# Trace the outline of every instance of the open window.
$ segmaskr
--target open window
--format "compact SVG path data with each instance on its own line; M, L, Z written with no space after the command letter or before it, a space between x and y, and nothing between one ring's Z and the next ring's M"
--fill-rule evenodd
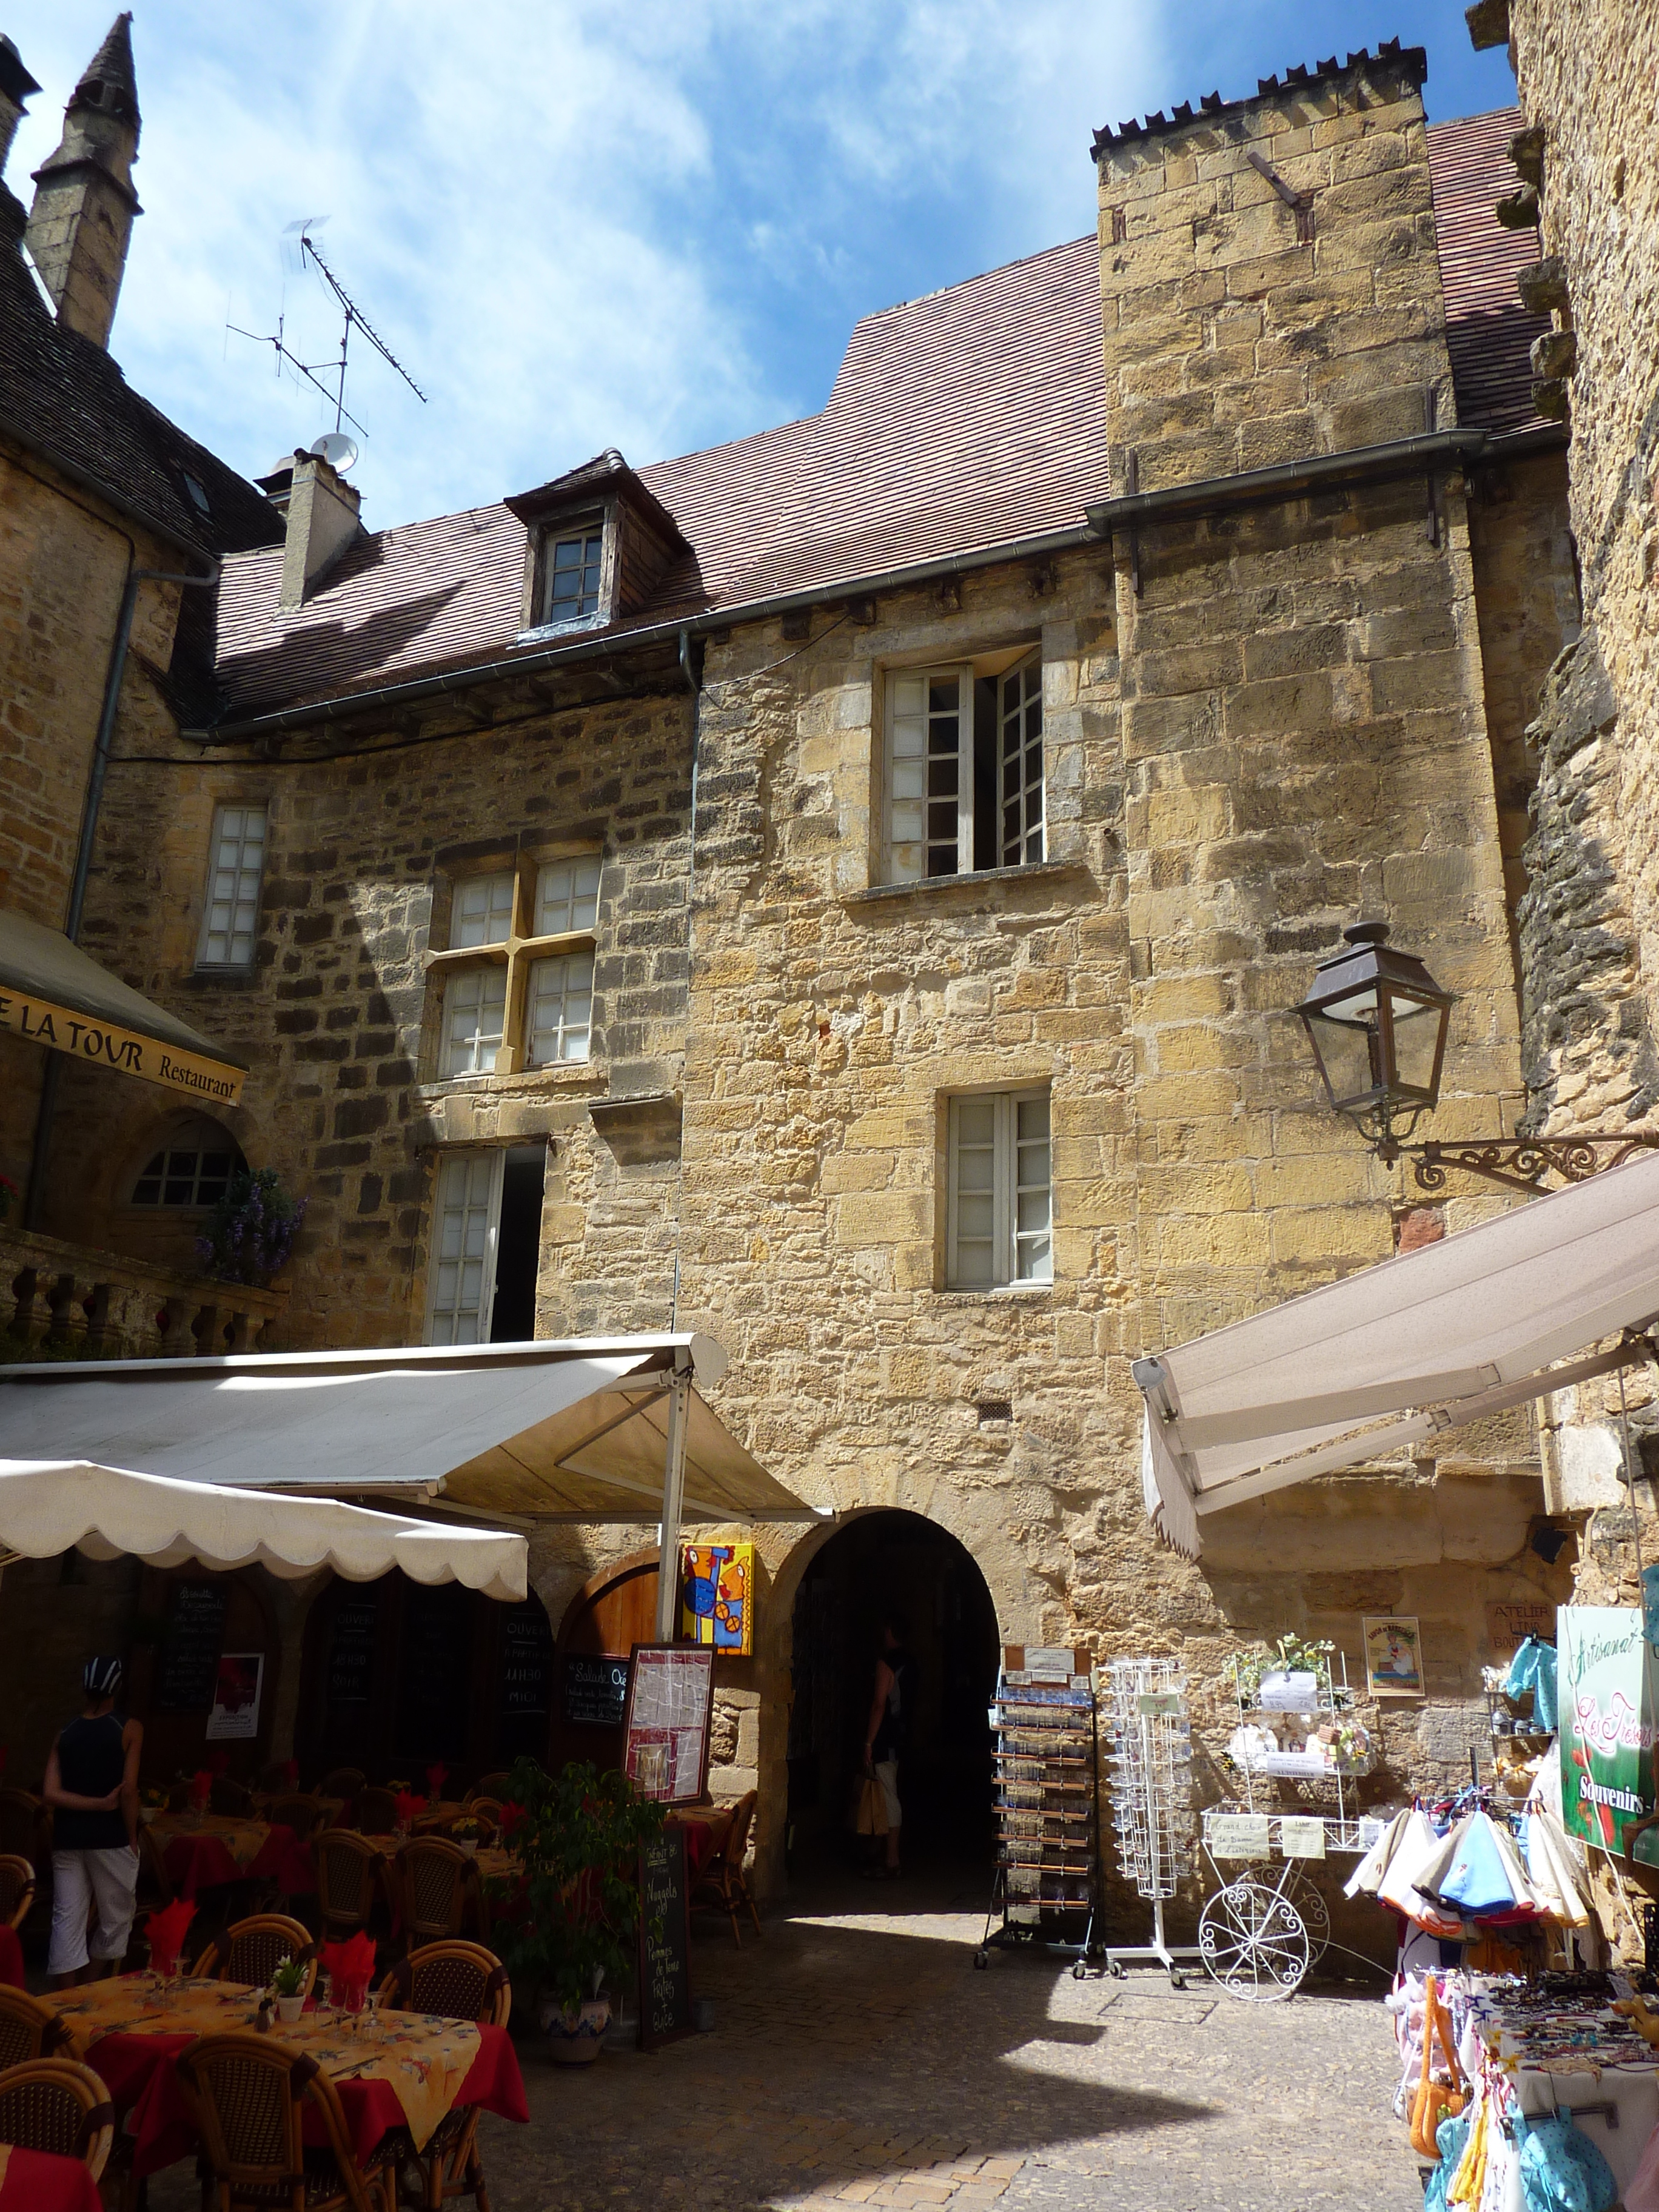
M533 1340L546 1152L544 1145L455 1151L441 1159L437 1177L428 1268L427 1341L434 1346L527 1341Z
M898 884L1040 862L1046 858L1042 672L1039 650L1022 648L975 660L889 671L885 682L884 880Z

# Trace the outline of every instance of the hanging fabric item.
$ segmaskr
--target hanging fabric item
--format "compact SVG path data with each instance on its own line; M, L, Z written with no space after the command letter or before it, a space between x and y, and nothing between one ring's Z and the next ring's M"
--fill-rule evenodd
M1611 2212L1620 2196L1616 2181L1600 2148L1572 2121L1570 2108L1563 2104L1553 2116L1536 2122L1522 2117L1516 2121L1520 2142L1519 2160L1525 2212Z
M1532 1692L1534 1716L1539 1732L1555 1734L1558 1723L1557 1688L1557 1654L1555 1647L1533 1636L1525 1639L1514 1655L1504 1686L1506 1694L1514 1699L1528 1691Z
M1352 1898L1362 1894L1376 1895L1386 1875L1391 1859L1406 1832L1411 1817L1408 1809L1396 1814L1360 1861L1344 1887L1344 1895Z
M1565 1925L1581 1929L1596 1922L1585 1875L1558 1818L1540 1802L1534 1802L1524 1819L1523 1841L1528 1869L1547 1911Z
M1441 1840L1436 1837L1425 1813L1414 1809L1407 1817L1407 1826L1376 1893L1380 1900L1437 1936L1456 1939L1464 1935L1462 1916L1438 1905L1420 1893L1416 1885L1417 1875L1441 1849Z
M1429 1976L1425 1984L1425 2003L1420 2080L1412 2110L1410 2137L1413 2147L1425 2158L1438 2157L1437 2131L1443 2119L1462 2114L1468 2100L1467 2081L1455 2050L1449 2022L1437 1998L1436 1977ZM1436 2079L1437 2073L1445 2075L1446 2080Z
M1511 1839L1483 1810L1468 1814L1419 1869L1414 1878L1419 1893L1466 1919L1536 1917L1540 1908Z

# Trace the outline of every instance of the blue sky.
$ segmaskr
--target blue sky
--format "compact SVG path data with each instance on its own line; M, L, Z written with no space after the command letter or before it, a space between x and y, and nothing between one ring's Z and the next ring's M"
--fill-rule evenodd
M1425 101L1434 119L1509 104L1514 89L1504 54L1471 52L1459 0L136 0L134 36L144 129L137 179L143 204L112 346L132 384L234 465L254 474L333 422L316 394L274 376L272 352L225 330L271 331L283 311L289 338L312 361L337 349L339 325L315 276L284 272L281 233L295 218L326 214L321 247L428 397L423 406L365 350L347 392L368 434L356 471L370 527L494 501L617 445L636 464L729 439L821 407L856 318L1092 228L1092 129L1215 90L1235 98L1262 76L1397 35L1429 49ZM3 20L41 85L6 172L15 192L57 142L63 104L114 14L112 0L33 0Z

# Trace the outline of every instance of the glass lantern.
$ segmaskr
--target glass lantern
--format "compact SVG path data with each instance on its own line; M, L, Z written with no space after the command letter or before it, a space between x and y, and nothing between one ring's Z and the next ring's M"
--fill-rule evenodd
M1420 958L1388 945L1389 927L1381 923L1359 923L1344 930L1345 948L1319 965L1310 995L1295 1010L1307 1032L1332 1107L1352 1118L1385 1159L1393 1157L1393 1149L1437 1103L1449 1012L1455 998L1436 982Z

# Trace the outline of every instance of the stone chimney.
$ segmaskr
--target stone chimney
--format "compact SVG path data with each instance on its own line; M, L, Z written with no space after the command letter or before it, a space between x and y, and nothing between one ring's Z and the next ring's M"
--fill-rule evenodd
M68 104L60 147L34 174L36 188L26 240L62 324L106 349L118 301L133 219L141 210L131 177L138 147L140 124L130 34L131 14L118 15Z
M18 50L9 37L0 33L0 174L3 170L28 98L41 89L22 64Z
M343 480L329 462L319 454L296 449L291 459L257 482L285 521L286 535L277 606L279 612L297 611L345 549L360 533L361 492Z

